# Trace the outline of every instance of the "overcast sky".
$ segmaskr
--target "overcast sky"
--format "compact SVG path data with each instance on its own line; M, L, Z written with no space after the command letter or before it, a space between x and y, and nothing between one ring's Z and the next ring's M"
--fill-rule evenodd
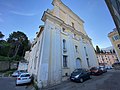
M52 0L0 0L0 30L6 37L4 38L8 38L9 34L13 32L14 31L18 31L18 30L23 32L27 35L29 39L33 39L35 37L35 33L39 30L38 26L44 23L41 21L41 17L42 17L44 11L48 9L47 8L51 9L53 8L52 3L51 5ZM60 0L66 5L83 20L84 20L84 27L88 35L92 40L94 46L98 45L101 48L103 48L111 46L111 43L108 37L107 37L109 32L111 32L115 26L111 16L107 7L104 1L105 0Z

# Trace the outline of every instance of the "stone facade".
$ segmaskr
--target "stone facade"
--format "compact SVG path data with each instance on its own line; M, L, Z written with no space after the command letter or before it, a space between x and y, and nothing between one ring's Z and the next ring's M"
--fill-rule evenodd
M108 36L114 48L117 55L118 60L120 61L120 36L117 31L115 27L115 29L113 31L108 34Z
M5 71L11 69L17 69L18 63L17 61L12 62L8 61L0 61L0 71Z
M95 55L97 55L97 59L100 66L111 67L113 63L117 62L117 57L115 53L102 53L98 54Z
M91 40L86 33L83 25L84 21L81 19L75 14L65 5L60 1L62 0L53 0L52 5L53 3L54 8L51 10L47 9L49 10L45 11L42 17L42 21L44 22L44 26L40 26L40 31L36 34L36 38L32 44L31 52L30 50L29 55L28 60L29 58L28 72L34 75L35 79L36 80L39 87L45 87L45 86L57 84L67 79L70 75L73 70L77 68L87 68L87 69L94 66L98 66L98 64L96 56Z

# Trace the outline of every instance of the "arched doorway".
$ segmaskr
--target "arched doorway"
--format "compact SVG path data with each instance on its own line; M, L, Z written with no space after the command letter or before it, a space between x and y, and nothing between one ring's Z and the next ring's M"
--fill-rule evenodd
M81 60L82 59L78 58L76 60L76 68L81 68Z

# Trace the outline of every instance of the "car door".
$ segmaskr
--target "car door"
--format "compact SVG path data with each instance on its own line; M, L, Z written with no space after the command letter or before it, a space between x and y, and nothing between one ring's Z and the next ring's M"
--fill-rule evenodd
M88 73L85 69L83 72L84 76L84 79L87 79L88 77Z
M85 74L83 70L82 70L81 74L81 78L85 79Z

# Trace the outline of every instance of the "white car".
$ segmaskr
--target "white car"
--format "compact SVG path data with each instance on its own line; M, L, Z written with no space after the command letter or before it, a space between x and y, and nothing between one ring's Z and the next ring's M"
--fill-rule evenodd
M13 71L12 77L16 77L20 75L22 73L18 70L14 72Z
M27 71L23 70L15 70L17 71L13 72L12 77L16 77L20 75L21 73L25 73Z
M31 83L32 79L32 76L28 73L21 73L18 77L17 76L16 85L24 84Z

